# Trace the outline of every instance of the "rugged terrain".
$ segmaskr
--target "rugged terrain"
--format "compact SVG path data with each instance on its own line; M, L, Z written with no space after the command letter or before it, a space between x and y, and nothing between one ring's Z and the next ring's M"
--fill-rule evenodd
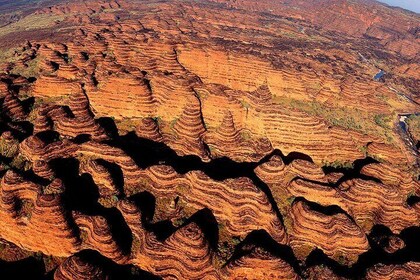
M35 279L418 279L420 275L420 187L419 176L420 120L420 18L417 14L365 0L196 1L184 0L152 1L86 1L0 1L0 271L17 279L28 275Z

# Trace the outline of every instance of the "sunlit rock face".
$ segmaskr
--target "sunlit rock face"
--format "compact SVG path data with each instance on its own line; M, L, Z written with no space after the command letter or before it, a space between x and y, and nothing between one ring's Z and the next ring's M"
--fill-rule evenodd
M30 277L62 279L416 279L420 277L417 252L420 218L419 148L420 130L420 66L419 15L370 1L253 1L193 1L88 0L84 1L18 1L0 5L0 270L23 279Z

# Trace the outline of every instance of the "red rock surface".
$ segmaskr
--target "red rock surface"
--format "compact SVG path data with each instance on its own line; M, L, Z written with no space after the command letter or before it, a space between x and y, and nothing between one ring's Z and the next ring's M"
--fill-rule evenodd
M131 279L160 277L164 279L416 279L420 277L418 246L420 215L419 150L418 144L419 80L419 15L367 0L311 1L272 1L234 0L189 1L85 0L45 2L38 5L0 4L0 165L0 270L13 271L18 279L24 269L12 270L16 267L34 264L43 269L26 272L61 279ZM381 79L373 78L381 69L386 73ZM21 12L12 17L13 9Z

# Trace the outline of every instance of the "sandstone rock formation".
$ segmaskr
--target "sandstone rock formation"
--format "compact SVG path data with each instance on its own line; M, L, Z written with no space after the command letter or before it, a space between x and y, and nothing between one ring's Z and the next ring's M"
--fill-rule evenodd
M25 267L29 275L62 279L415 279L420 277L418 242L420 220L419 93L419 15L367 0L311 1L218 1L59 0L36 5L0 4L0 190L0 268L20 276ZM21 11L13 17L13 9Z

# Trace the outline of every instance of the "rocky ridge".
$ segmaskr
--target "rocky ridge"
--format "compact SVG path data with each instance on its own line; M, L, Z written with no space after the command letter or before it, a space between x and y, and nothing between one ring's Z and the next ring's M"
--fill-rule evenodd
M288 1L271 6L263 1L258 7L251 1L196 2L176 0L146 3L133 1L85 1L59 4L38 9L27 17L59 16L60 20L46 23L41 27L57 34L54 38L22 32L28 40L12 50L2 65L0 92L1 103L0 142L1 161L0 216L0 237L25 252L17 254L6 246L5 256L14 254L23 261L32 252L39 252L38 256L60 258L41 269L50 270L54 279L114 279L117 271L135 277L174 279L315 279L354 278L379 279L418 277L418 240L420 217L420 184L416 175L418 154L405 144L395 118L398 114L418 111L417 77L410 77L417 67L418 45L411 28L419 23L418 16L377 5L379 17L369 24L357 17L351 17L355 29L345 32L338 26L337 44L325 24L331 15L317 10L319 18L308 18L303 0L294 13L281 9ZM388 36L389 14L401 16L404 36ZM349 48L345 44L368 35L378 39L385 50L373 51L371 38ZM355 8L346 1L339 1L330 9L340 14ZM378 66L386 65L388 74L383 82L372 79ZM3 29L0 42L12 35ZM65 27L71 36L59 34Z

